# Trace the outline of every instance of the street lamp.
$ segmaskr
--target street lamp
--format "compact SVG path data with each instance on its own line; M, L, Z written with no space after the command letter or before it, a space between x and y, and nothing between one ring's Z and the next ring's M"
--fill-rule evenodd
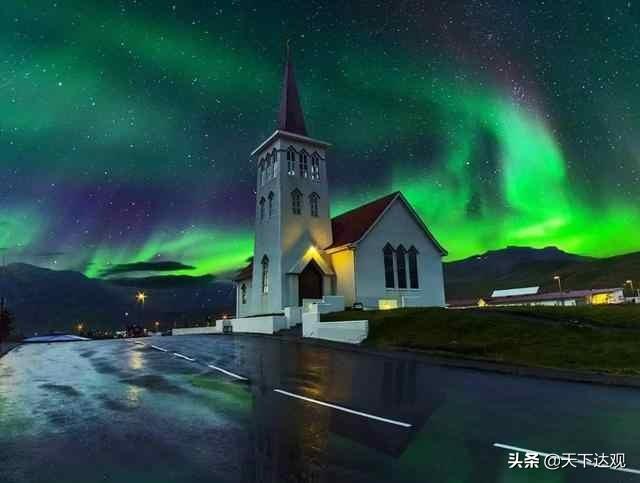
M557 281L559 289L559 292L562 293L562 289L561 278L559 275L556 275L552 278Z
M144 292L140 291L136 294L136 299L138 303L140 303L141 307L140 318L139 322L141 327L143 326L144 310L146 300L147 296Z

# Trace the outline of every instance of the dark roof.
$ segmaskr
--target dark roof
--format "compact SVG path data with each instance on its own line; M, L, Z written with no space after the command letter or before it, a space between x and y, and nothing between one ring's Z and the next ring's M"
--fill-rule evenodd
M289 46L287 44L287 57L284 69L284 76L278 122L278 129L284 131L301 135L307 136L303 113L300 102L292 64Z
M232 279L235 281L239 281L244 280L251 278L252 278L253 262L252 262L237 272L236 276Z
M366 232L380 216L390 203L398 196L399 192L395 192L373 201L333 218L332 222L333 244L326 249L334 248L357 242Z

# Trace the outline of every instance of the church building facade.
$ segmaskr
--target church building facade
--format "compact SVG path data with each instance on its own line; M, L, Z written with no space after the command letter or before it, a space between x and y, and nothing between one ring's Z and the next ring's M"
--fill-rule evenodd
M236 317L282 313L286 307L301 307L304 300L319 300L332 295L343 296L346 307L359 303L365 308L386 308L406 306L444 306L444 290L442 258L446 253L402 194L395 192L331 219L327 169L327 151L331 144L309 136L306 129L291 60L287 54L277 130L252 152L257 168L255 239L253 261L236 275Z

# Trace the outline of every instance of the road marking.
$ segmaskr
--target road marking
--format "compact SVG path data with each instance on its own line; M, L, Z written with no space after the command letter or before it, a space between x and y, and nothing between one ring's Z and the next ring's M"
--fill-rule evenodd
M248 380L248 378L238 375L219 367L215 366L211 364L208 364L209 369L210 368L221 372L235 378L239 380Z
M146 344L140 341L136 341L138 340L132 342L136 343L134 344L145 346Z
M358 411L314 399L303 396L278 389L274 389L274 391L284 395L302 400L338 410L352 414L364 417L383 422L408 428L412 427L412 425L408 423L385 418Z
M164 348L163 348L155 345L151 345L152 348L163 352L168 352L168 350Z
M544 457L548 456L552 453L549 453L518 447L504 444L500 443L494 443L493 446L498 448L521 452L530 453L536 454ZM635 474L640 474L640 470L629 468L615 468L599 466L591 462L585 461L585 465L597 468L604 469ZM562 460L570 460L570 457L564 457L557 453L553 453L558 456Z
M194 362L196 360L194 359L179 353L174 352L173 355L180 358L190 361L190 362Z

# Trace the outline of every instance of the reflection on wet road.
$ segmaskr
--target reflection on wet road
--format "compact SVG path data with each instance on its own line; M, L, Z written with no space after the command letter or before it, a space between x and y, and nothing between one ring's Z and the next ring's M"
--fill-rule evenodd
M185 336L125 341L99 341L22 346L0 360L0 479L3 483L64 482L369 482L598 482L639 480L639 476L602 469L508 469L508 451L494 447L494 442L554 453L625 453L627 466L640 468L640 391L530 379L436 366L410 360L322 348L270 338L219 336Z

